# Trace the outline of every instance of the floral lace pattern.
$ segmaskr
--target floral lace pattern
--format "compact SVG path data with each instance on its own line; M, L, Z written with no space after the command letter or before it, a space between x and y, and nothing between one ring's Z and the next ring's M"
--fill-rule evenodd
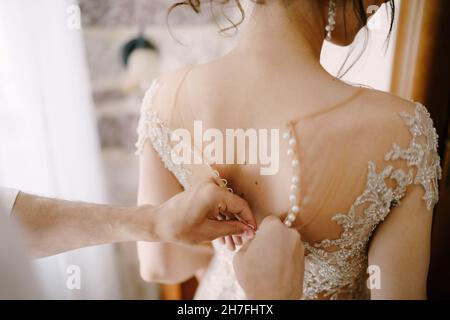
M365 285L367 265L367 251L368 243L376 227L386 218L393 208L398 206L406 193L407 187L413 184L421 185L425 191L424 200L430 211L438 201L438 179L442 179L439 155L437 154L438 138L428 111L423 105L417 103L414 116L403 111L400 115L408 127L412 137L408 149L402 149L397 143L385 156L384 161L405 160L408 168L407 172L401 169L395 169L390 164L378 174L374 162L369 162L366 188L362 195L357 198L347 214L336 214L332 220L342 227L343 231L340 237L334 241L328 239L316 244L305 243L305 248L308 252L304 283L304 298L309 299L325 298L334 299L360 299L368 297L368 289ZM386 182L387 178L395 181L395 188L389 188ZM414 177L414 167L417 172Z
M391 164L378 172L374 162L368 162L368 168L366 188L356 200L347 213L336 214L331 220L342 227L343 232L338 239L328 239L312 244L305 242L306 255L305 260L304 299L362 299L370 297L366 284L368 261L367 253L369 240L377 227L388 215L394 207L399 206L408 186L415 184L423 187L424 193L423 199L430 211L438 201L438 181L441 177L440 159L437 153L438 137L427 109L417 102L414 115L403 111L400 115L407 126L412 137L409 146L404 150L396 143L383 159L387 162L404 159L408 170L397 169ZM159 84L155 81L144 99L138 131L137 154L141 153L146 140L150 141L167 168L174 174L184 188L188 188L190 172L181 165L177 165L171 160L170 130L151 109L153 99ZM238 284L231 266L233 254L228 254L215 245L216 254L195 296L202 299L236 299L246 297ZM395 187L388 187L387 180L395 181Z
M177 179L184 189L189 188L189 181L190 171L181 165L177 165L172 161L173 151L170 141L171 135L171 131L152 109L154 99L159 87L159 83L156 79L152 84L150 88L146 93L141 108L141 115L137 129L138 139L136 146L136 155L140 155L143 151L145 143L147 140L151 141L153 147L158 154L167 169L174 174Z

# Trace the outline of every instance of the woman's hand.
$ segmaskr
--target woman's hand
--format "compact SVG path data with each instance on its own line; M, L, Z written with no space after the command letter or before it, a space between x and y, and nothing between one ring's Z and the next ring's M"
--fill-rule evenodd
M282 223L278 217L271 216L264 219L253 239L246 243L235 256L233 263L237 279L246 294L248 299L277 300L296 300L302 298L304 270L304 247L299 232L295 230L288 228Z
M166 242L179 243L198 244L211 241L220 237L253 233L256 228L256 221L246 201L241 198L218 186L212 181L207 181L199 184L187 191L181 193L172 198L157 208L156 228L154 232L160 240ZM226 221L217 221L220 214L230 219ZM240 221L236 220L237 216Z

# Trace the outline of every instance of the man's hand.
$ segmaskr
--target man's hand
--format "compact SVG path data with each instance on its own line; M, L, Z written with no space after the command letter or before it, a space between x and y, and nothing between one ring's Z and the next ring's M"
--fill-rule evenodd
M218 186L212 180L198 184L190 190L179 194L157 208L157 217L154 231L160 240L167 242L197 244L207 242L224 236L233 235L252 234L256 228L256 221L246 201L225 189ZM227 217L233 220L222 221L218 221L219 214ZM242 222L235 219L237 215Z
M256 299L269 300L296 300L302 297L304 271L304 249L300 235L297 231L286 227L277 217L271 216L265 219L260 226L258 231L253 239L245 244L235 256L233 263L237 279L246 294L248 299L252 300Z
M213 240L219 237L244 233L256 229L256 222L246 202L237 196L218 186L213 181L202 183L176 196L157 208L148 205L137 207L118 207L52 199L21 193L17 198L13 211L12 217L18 220L24 231L33 255L37 257L43 257L83 247L115 242L138 241L172 242L196 244ZM237 216L242 222L236 220L222 221L216 220L219 213L232 219Z

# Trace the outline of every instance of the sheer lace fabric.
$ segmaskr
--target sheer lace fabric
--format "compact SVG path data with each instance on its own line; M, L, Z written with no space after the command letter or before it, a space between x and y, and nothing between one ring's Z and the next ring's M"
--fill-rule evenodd
M409 185L420 185L424 191L423 199L428 209L432 209L438 200L438 181L441 177L440 159L437 153L437 135L429 114L424 106L417 102L414 114L403 112L399 115L409 130L411 138L409 146L405 150L395 143L385 156L386 168L377 168L374 162L369 162L365 189L346 213L337 213L331 220L344 230L338 239L327 239L317 243L306 243L304 290L303 295L305 299L360 299L369 298L369 292L366 285L368 261L367 251L369 241L373 232L395 207L399 207ZM192 170L186 166L174 164L173 151L170 141L171 130L159 117L152 107L154 98L157 93L159 84L155 81L144 98L138 130L137 154L142 152L145 142L149 140L168 170L172 172L184 188L188 188L197 179L192 174ZM244 299L245 295L236 280L232 266L233 253L228 251L218 243L213 243L216 253L197 291L196 298L203 299ZM407 165L401 168L394 167L394 162L401 160ZM387 184L388 179L396 182L394 186Z

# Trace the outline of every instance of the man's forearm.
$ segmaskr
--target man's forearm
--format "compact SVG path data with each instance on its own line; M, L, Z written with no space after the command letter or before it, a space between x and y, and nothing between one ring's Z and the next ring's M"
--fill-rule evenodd
M12 218L18 221L24 231L33 255L37 257L43 257L83 247L108 243L132 241L163 242L169 242L191 244L198 244L214 240L219 237L231 235L239 235L256 229L256 223L248 205L244 200L208 180L198 184L189 190L179 194L157 207L146 205L135 207L117 207L51 199L20 193L16 200L13 210ZM221 213L230 216L240 215L245 223L236 220L220 221L216 219L220 205L227 210Z
M73 202L51 199L20 193L14 206L12 218L18 221L24 232L34 257L43 257L78 248L109 243L144 240L149 241L159 241L155 233L157 214L156 210L148 206L144 207L115 207Z

